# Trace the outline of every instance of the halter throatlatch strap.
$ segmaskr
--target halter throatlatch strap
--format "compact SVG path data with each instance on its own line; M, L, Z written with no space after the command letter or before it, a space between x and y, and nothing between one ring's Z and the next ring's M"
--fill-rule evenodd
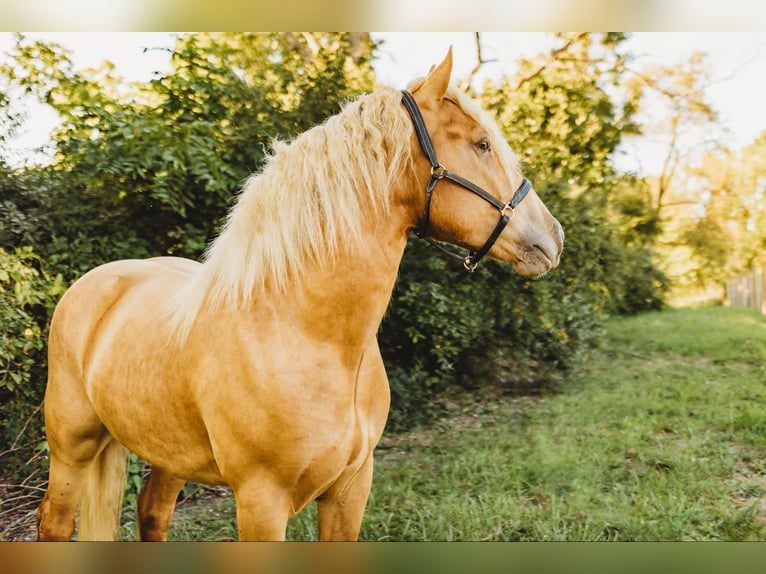
M467 270L474 271L477 267L479 262L489 251L512 218L515 208L524 198L532 187L530 183L525 177L509 202L504 203L493 196L477 185L470 181L450 172L439 163L422 115L412 95L408 91L402 90L402 102L411 118L421 149L431 165L431 175L427 184L423 219L421 225L415 232L417 236L427 241L438 248L451 257L461 260ZM446 179L470 191L483 199L499 210L501 215L493 231L482 247L477 251L469 251L467 255L462 255L448 249L436 241L427 236L428 227L430 219L430 208L433 191L438 181Z

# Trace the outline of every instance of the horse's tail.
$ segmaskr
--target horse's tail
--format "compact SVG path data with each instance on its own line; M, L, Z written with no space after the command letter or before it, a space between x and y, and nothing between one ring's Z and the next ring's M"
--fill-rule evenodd
M78 535L78 540L118 540L121 513L127 474L128 450L112 438L106 445L101 452L92 462L87 474L81 501Z

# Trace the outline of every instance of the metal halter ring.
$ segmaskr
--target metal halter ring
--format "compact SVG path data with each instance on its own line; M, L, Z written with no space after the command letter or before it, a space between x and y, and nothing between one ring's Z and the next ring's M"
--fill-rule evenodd
M443 165L439 164L431 167L431 176L436 179L441 179L445 177L446 169Z
M463 260L463 265L466 270L470 272L474 272L478 266L478 261L474 262L472 262L472 255L468 254Z
M504 207L500 210L501 214L506 215L509 217L509 222L513 219L515 212L515 208L511 205L511 201L507 202ZM508 210L510 210L510 213L508 213Z

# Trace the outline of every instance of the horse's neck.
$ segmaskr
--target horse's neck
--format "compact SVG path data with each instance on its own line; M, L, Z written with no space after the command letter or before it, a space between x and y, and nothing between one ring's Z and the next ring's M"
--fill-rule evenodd
M362 344L375 336L388 306L406 243L408 227L403 215L393 214L384 221L372 222L365 229L362 245L342 252L332 261L317 265L306 270L294 299L295 305L293 311L299 314L304 328L325 340L336 338L346 344L356 341Z

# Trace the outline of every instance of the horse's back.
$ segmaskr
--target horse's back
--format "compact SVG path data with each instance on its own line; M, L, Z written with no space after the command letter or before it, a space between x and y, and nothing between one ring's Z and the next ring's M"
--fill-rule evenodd
M106 295L110 289L117 287L125 288L140 282L159 279L163 281L177 282L182 283L187 281L201 265L193 260L175 257L157 257L148 259L129 259L110 262L99 266L87 272L72 285L65 296L74 291L87 290L90 295L98 294Z

